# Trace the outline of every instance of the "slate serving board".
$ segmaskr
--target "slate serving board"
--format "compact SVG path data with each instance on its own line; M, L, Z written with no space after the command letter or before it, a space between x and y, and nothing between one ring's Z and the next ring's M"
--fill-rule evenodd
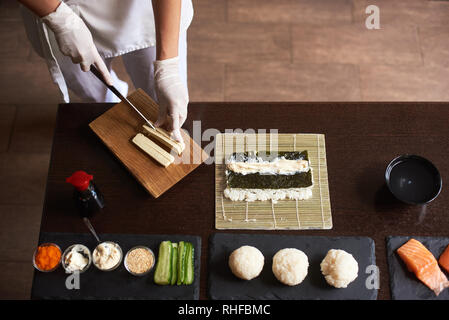
M68 275L61 266L52 273L43 273L35 270L31 295L32 299L143 299L160 300L176 299L199 300L201 238L197 236L182 235L124 234L99 234L101 241L114 241L120 245L124 255L131 248L137 245L143 245L152 249L157 259L159 244L166 239L173 242L188 241L194 245L195 253L194 284L187 286L159 286L153 283L154 269L147 275L140 277L132 276L125 268L123 262L116 270L108 272L100 271L92 264L89 269L80 275L80 290L66 290L65 282ZM59 245L63 251L71 245L77 243L86 245L93 252L97 244L95 240L91 234L59 233L41 233L39 243L53 242Z
M369 275L365 273L367 266L375 264L375 244L371 238L363 237L332 237L258 234L236 234L216 233L210 237L208 293L211 299L226 299L239 300L243 299L274 300L339 300L348 299L373 300L377 299L377 289L366 289L365 282ZM358 278L345 289L337 289L328 285L320 270L320 263L330 249L342 249L352 254L359 264ZM277 280L272 272L272 258L277 251L284 248L296 248L301 250L308 256L309 262L308 275L301 284L291 287L284 285ZM233 275L228 266L228 259L232 251L243 245L249 245L257 247L265 257L265 265L259 277L249 281L239 279Z
M413 273L408 271L405 264L395 251L410 239L413 238L421 242L435 257L438 260L440 256L449 244L449 237L420 237L398 236L389 236L386 243L387 247L387 254L390 277L390 286L392 299L397 300L449 300L449 289L446 289L437 296L426 286L420 281L416 277ZM445 274L449 277L449 275L442 269Z

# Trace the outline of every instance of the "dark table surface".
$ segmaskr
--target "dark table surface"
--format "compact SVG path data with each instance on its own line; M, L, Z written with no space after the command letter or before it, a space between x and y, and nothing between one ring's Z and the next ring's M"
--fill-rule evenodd
M333 230L310 231L224 231L246 233L266 233L331 236L368 236L375 240L377 261L381 274L379 299L390 299L390 292L386 253L385 236L393 235L449 236L449 192L444 188L445 178L449 176L449 104L443 103L190 103L189 116L184 127L192 134L192 121L201 119L201 131L212 128L222 132L226 129L278 129L280 133L325 133L333 223ZM95 216L92 221L98 233L190 234L202 236L201 298L207 298L208 250L208 239L211 234L219 231L214 229L214 166L203 164L158 199L153 199L115 158L89 128L87 124L110 108L112 104L68 104L60 106L58 116L48 177L41 231L68 232L87 232L72 203L72 187L64 182L73 171L81 169L94 175L94 180L105 196L106 207L102 213ZM431 160L439 169L443 179L443 189L438 198L425 207L402 205L394 201L384 186L384 171L389 161L399 154L419 154ZM202 141L203 148L212 141Z

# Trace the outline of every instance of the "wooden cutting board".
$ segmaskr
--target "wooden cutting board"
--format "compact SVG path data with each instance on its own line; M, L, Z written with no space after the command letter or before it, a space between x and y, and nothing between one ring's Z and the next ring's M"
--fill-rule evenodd
M148 192L156 198L166 191L192 171L209 157L194 140L184 131L182 133L186 147L181 156L175 155L175 162L166 168L160 165L134 145L131 141L136 134L142 131L142 126L145 122L133 109L123 102L120 102L89 124L90 127L94 132ZM138 89L127 97L150 121L154 122L157 120L159 107L142 89Z

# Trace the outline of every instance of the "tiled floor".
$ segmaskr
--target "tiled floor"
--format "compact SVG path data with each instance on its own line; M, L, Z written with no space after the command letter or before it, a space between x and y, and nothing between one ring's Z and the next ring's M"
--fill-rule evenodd
M442 101L449 100L449 1L414 0L193 0L195 11L194 20L188 34L189 72L189 88L191 101ZM29 298L32 270L30 258L37 239L57 104L61 101L58 91L52 82L45 63L32 49L26 38L16 0L0 0L0 177L2 181L0 185L0 244L0 269L0 298ZM366 6L376 4L380 9L381 30L367 30L364 25ZM129 82L120 59L115 59L114 68L121 78Z

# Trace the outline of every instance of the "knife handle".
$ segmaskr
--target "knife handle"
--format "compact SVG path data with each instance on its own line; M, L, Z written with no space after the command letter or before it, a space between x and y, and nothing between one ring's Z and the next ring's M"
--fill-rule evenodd
M99 71L94 65L91 65L90 67L90 71L101 81L108 87L110 87L106 82L103 77L103 76Z
M105 85L107 86L109 90L110 90L118 97L122 100L126 99L122 96L122 95L114 86L108 85L104 79L102 74L99 71L94 65L91 65L90 67L90 71Z

